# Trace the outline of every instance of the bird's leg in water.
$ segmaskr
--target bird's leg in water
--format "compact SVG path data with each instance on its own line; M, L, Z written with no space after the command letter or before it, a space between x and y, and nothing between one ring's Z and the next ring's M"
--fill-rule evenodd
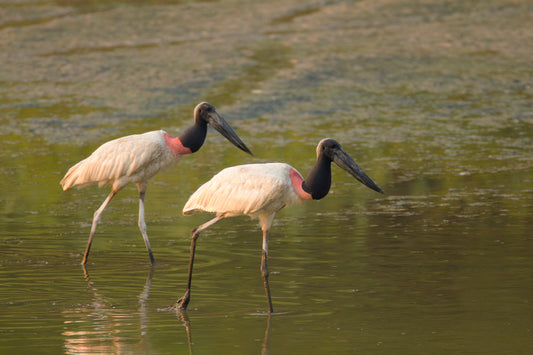
M181 310L186 310L188 305L190 301L190 294L192 278L194 259L195 254L196 242L199 236L200 232L219 221L220 219L225 218L222 216L218 216L192 230L191 237L191 245L189 266L188 275L187 288L185 294L180 298L179 298L174 307L175 308Z
M90 250L96 227L104 210L116 193L116 191L112 190L100 207L95 211L92 224L89 238L85 252L81 264L84 265L86 264Z
M268 245L268 236L269 232L268 229L263 229L263 235L262 254L261 271L264 283L265 291L269 305L269 313L273 313L273 309L270 290L269 285L268 276L269 278L269 273L267 265Z
M139 216L138 225L144 240L145 245L148 251L150 259L152 265L155 265L155 261L150 245L146 230L146 227L144 215L144 200L146 189L146 183L138 184L139 196Z
M191 242L190 255L187 286L185 294L180 298L178 300L175 307L181 310L186 310L188 305L190 301L190 293L192 278L194 260L196 244L196 241L199 236L198 228L194 228L192 232Z

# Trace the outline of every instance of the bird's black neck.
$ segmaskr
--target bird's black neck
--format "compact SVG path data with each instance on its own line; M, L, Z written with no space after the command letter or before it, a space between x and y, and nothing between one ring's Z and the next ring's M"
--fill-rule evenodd
M205 140L207 132L207 123L203 120L196 120L194 125L188 128L178 136L183 146L189 148L193 153L199 150L203 144Z
M328 194L331 184L331 160L321 154L318 158L315 164L311 169L306 178L302 184L303 190L311 195L313 199L317 200L323 198Z

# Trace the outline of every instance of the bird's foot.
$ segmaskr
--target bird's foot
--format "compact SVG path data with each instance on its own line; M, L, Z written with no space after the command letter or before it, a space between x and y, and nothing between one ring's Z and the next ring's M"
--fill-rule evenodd
M184 295L178 299L174 305L169 307L169 310L184 311L188 310L187 309L187 307L190 301L190 296L188 290Z

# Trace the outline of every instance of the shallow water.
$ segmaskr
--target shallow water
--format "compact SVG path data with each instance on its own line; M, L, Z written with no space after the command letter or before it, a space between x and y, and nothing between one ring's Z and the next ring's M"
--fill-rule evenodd
M529 353L533 345L533 273L531 223L533 215L532 5L527 1L336 1L206 2L135 1L77 1L5 1L0 4L0 242L0 305L0 353L272 353ZM335 137L386 193L382 196L364 187L338 168L333 168L333 186L327 198L281 211L275 220L269 246L272 296L276 314L269 318L260 272L261 232L256 222L243 217L224 220L207 230L198 241L192 299L186 319L165 310L185 289L191 230L211 216L182 217L181 208L194 189L224 167L250 162L287 161L305 175L314 162L316 142L324 136ZM255 154L247 157L211 129L204 148L150 182L146 198L146 221L157 266L151 269L137 225L137 189L129 186L114 199L101 219L86 270L79 265L89 232L92 215L109 192L105 189L60 190L59 181L69 167L112 138L161 128L174 135L191 124L194 105L205 100L215 105Z

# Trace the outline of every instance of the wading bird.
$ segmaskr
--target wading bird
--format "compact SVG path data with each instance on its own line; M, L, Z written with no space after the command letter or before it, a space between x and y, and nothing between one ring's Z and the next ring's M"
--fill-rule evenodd
M194 114L194 124L177 137L172 137L162 130L126 136L104 143L88 157L70 168L60 183L64 191L73 186L80 188L95 184L99 186L111 185L111 191L101 206L95 211L89 238L82 262L86 264L97 224L103 211L114 196L123 188L130 183L136 184L139 192L139 217L138 224L152 264L155 263L148 239L144 217L144 199L148 181L160 171L168 169L178 163L182 155L190 154L198 151L203 144L207 133L207 123L213 127L238 148L250 154L251 152L224 119L210 103L202 102L195 107Z
M200 232L224 218L242 215L247 215L253 218L258 218L263 234L261 271L269 307L269 313L273 312L268 276L267 260L269 231L276 213L283 208L309 200L319 200L328 194L331 183L331 161L349 173L364 185L378 192L384 193L362 170L335 140L327 138L321 140L317 146L317 160L305 180L293 167L284 163L250 164L231 167L224 169L203 185L191 195L183 209L183 215L190 215L196 212L207 212L216 213L216 217L192 230L190 258L187 288L184 296L179 299L173 307L178 310L186 310L190 299L191 283L196 244Z

